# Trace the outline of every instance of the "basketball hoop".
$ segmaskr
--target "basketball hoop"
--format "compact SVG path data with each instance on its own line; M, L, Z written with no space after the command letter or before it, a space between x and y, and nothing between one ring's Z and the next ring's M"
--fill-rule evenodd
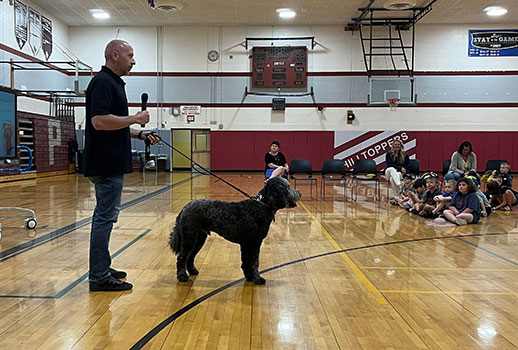
M396 111L397 109L397 107L400 101L400 99L387 99L388 103L390 107L390 111Z

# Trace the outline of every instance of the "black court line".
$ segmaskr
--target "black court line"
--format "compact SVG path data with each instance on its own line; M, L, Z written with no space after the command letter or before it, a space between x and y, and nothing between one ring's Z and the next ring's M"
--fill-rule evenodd
M88 225L91 223L91 217L89 217L51 232L42 236L26 242L1 252L0 253L0 262L5 261L25 252L42 245L75 231L76 230ZM192 176L191 178L187 178L176 183L165 187L156 191L147 194L125 203L121 205L121 211L127 208L137 204L170 190L176 186L192 180ZM194 175L195 177L200 175Z
M486 253L513 265L513 266L518 267L518 262L512 260L505 257L485 248L479 246L462 238L463 237L467 237L471 236L473 237L475 235L458 235L456 236L451 236L453 237L459 241L475 248L483 251ZM444 234L450 236L450 233L444 230L437 226L431 226L431 228ZM411 219L420 223L425 223L420 220L411 216L410 217ZM488 233L484 235L491 235L491 233Z
M472 235L441 236L413 239L389 242L375 244L351 248L329 252L295 260L265 269L259 272L262 274L288 266L302 262L332 255L342 253L366 249L394 245L399 244L420 242L424 241L448 239L456 239L460 237L474 237L493 236L518 234L518 232L505 232L503 233L471 234ZM229 288L245 281L245 277L241 279L231 282L193 301L180 309L156 326L129 349L131 350L139 350L144 346L166 327L178 318L190 310L204 301Z

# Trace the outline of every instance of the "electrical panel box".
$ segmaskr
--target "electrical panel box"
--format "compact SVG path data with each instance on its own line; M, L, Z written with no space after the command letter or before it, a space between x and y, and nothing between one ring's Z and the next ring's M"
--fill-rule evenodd
M307 81L307 47L303 46L299 47L288 47L290 46L276 47L256 47L252 48L252 88L275 88L298 87L306 87Z
M273 98L272 101L272 110L280 111L284 111L285 109L285 98Z

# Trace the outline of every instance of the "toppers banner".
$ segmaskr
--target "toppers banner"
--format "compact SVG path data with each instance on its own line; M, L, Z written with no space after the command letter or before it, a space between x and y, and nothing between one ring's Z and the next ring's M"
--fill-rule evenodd
M359 159L373 159L376 163L379 170L385 167L385 160L386 154L391 148L393 141L398 140L402 142L405 150L409 155L411 159L415 159L416 137L416 132L400 131L335 131L334 159L343 159L346 170L351 171L354 166L354 162Z
M510 56L518 56L518 30L469 30L469 38L468 57L487 57Z

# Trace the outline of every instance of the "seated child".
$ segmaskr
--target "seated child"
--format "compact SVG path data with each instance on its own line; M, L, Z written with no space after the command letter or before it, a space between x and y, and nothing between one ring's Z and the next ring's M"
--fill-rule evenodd
M487 217L491 212L491 206L486 196L480 189L480 187L479 182L475 176L466 176L471 179L477 188L476 195L479 200L481 208L481 216L483 217Z
M432 215L436 216L442 213L444 209L449 207L449 204L455 192L456 182L455 180L446 180L445 183L445 192L441 194L443 195L438 195L433 198L436 203L436 208L432 210Z
M411 174L407 174L403 175L403 182L399 196L395 197L392 201L391 199L391 204L396 205L400 205L401 207L401 204L407 202L409 199L408 195L408 191L414 192L413 185L412 180L413 182L413 178Z
M423 178L419 178L414 181L413 186L415 192L407 192L409 199L403 206L406 209L413 213L418 213L417 209L416 209L419 205L423 203L423 199L426 186L426 182Z
M449 221L457 224L458 225L465 225L469 223L476 223L480 220L481 211L480 204L476 194L477 188L470 178L462 177L457 181L456 190L457 193L451 199L449 208L443 211L444 217Z
M512 175L510 173L510 167L509 162L505 161L500 164L500 168L499 171L494 170L492 173L493 177L496 175L500 175L502 179L501 187L502 186L504 186L512 189L512 185L513 179Z
M490 200L491 206L493 210L500 210L511 211L511 206L518 205L518 193L510 188L505 186L501 186L498 178L492 181L487 184L488 192L491 195Z
M420 216L427 217L433 217L432 211L436 208L436 203L433 197L441 195L441 193L437 186L438 179L436 173L431 173L425 178L426 184L426 190L423 197L423 203L418 205L417 209Z

